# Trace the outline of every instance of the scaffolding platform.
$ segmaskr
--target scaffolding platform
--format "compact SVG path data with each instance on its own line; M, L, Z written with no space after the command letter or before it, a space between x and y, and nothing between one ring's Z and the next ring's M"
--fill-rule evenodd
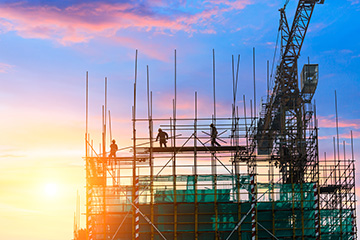
M131 165L134 160L134 157L132 156L125 156L121 157L88 157L89 160L96 161L105 161L109 164L110 163L114 163L119 164L120 161L121 163L121 165L126 164L127 164ZM141 155L136 157L137 163L137 164L142 163L148 162L149 160L149 156L141 156Z
M190 147L154 147L150 149L151 148L138 148L138 152L149 153L151 149L153 153L171 153L176 152L174 153L183 152L226 152L241 151L245 151L247 147L241 146L221 146L217 147L209 146L202 146L196 147L192 146Z

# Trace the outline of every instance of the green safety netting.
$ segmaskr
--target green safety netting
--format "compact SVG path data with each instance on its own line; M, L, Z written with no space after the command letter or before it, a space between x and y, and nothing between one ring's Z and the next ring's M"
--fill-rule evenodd
M166 188L157 188L154 192L154 203L153 208L147 203L140 205L140 210L148 217L153 211L154 217L154 223L167 239L173 239L174 230L174 212L176 207L177 213L176 219L177 225L177 239L195 239L195 222L197 221L197 230L198 238L207 240L214 239L214 232L217 228L221 239L225 239L243 217L244 219L238 230L230 239L251 239L251 213L247 214L251 207L251 197L249 193L251 188L249 175L235 177L231 175L201 175L197 176L197 183L208 182L216 181L218 183L229 183L226 189L194 189L195 176L190 176L176 176L176 183L183 182L186 189L172 190L170 184ZM315 210L314 183L290 184L282 184L256 183L258 197L262 196L256 205L258 239L273 239L271 233L280 239L295 238L315 239ZM353 239L352 230L353 226L351 210L343 209L332 209L328 210L321 210L320 214L321 220L321 233L322 239L339 239L342 234L342 239ZM140 239L150 239L151 226L141 217ZM155 181L173 182L173 176L160 176ZM141 185L147 185L150 179L149 177L143 177L139 180ZM242 190L242 195L238 201L236 195L238 188ZM161 237L155 233L155 239L161 239ZM195 212L198 212L196 221Z

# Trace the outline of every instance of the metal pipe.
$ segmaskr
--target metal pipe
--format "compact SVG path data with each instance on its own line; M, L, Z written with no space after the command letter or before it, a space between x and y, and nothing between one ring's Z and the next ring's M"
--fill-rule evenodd
M270 81L269 78L270 80L269 73L269 60L267 60L267 104L269 101L269 97L270 85L269 87L270 83Z
M105 101L104 105L105 103L104 120L104 143L103 143L106 149L106 140L107 126L106 128L107 119L106 114L107 116L106 112L107 114L107 77L105 77Z
M109 142L113 141L112 140L112 134L111 121L111 117L110 110L108 111L109 117L109 127L110 141Z
M150 116L150 98L149 100L150 96L150 90L149 75L149 67L147 64L146 68L147 72L147 105L148 115L148 119Z
M174 120L176 119L176 115L177 103L177 75L176 77L177 71L177 61L176 54L176 50L175 48L174 55L174 108L175 112L174 116Z
M89 93L88 88L88 70L86 73L86 134L85 136L89 135L88 134L88 110L89 106L88 101L88 91Z
M88 159L88 114L88 70L86 73L86 123L85 142L85 154L86 174L86 178L88 178L90 174L89 173L90 169ZM89 185L87 180L86 187L86 230L87 234L85 235L89 236L89 231L90 223L89 219L90 217L90 210L91 208L89 207L90 203L89 201L90 197L90 193L89 195L90 189L90 183Z
M353 139L353 134L352 130L350 131L351 135L351 146L352 158L353 162L355 160L354 157L354 150L353 146L354 148Z
M198 201L197 182L198 176L197 167L198 163L197 162L197 148L196 150L197 144L197 119L198 115L197 96L197 92L195 92L195 108L194 131L194 189L195 197L194 195L195 213L195 227L194 225L195 233L195 240L198 240L198 217L199 219L198 210Z
M132 115L133 119L133 164L132 175L133 179L132 194L132 198L134 202L135 206L133 209L132 224L132 229L133 235L132 239L135 240L139 239L138 232L138 224L136 220L139 216L137 209L136 209L138 201L138 192L136 188L136 158L136 106L136 96L137 76L137 64L138 50L136 50L135 59L135 71L134 92L134 99Z
M151 104L151 100L150 83L149 68L147 64L147 105L148 111L149 131L149 140L150 138L149 147L150 145L149 152L149 158L150 178L150 216L151 222L154 222L154 202L153 181L153 132L153 126ZM151 228L151 234L150 239L153 240L154 238L154 228Z
M254 96L254 116L255 118L257 114L256 107L256 92L255 77L255 46L253 49L253 80Z
M213 48L213 114L214 122L216 122L216 99L215 84L215 51Z
M335 137L333 137L333 148L334 154L333 152L334 156L334 180L335 178L334 182L335 180L334 184L336 184L336 174L337 176L336 171L337 164L336 159L337 161L336 156Z
M339 134L338 119L337 101L337 97L336 90L335 91L335 103L336 119L336 125L337 141L337 149L338 159L340 162L340 158L339 143Z

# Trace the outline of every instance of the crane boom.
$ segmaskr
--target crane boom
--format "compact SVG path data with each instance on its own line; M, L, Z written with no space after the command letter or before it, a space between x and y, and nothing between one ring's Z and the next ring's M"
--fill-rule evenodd
M298 85L298 74L297 63L314 8L316 3L323 4L325 0L299 0L297 8L291 28L289 27L285 11L285 7L280 9L280 25L279 30L281 33L281 45L280 62L276 69L275 81L271 96L268 102L264 104L262 112L259 119L256 139L258 143L258 154L268 154L273 151L274 141L277 139L278 151L283 159L285 153L294 163L293 169L301 171L302 165L306 162L303 143L304 133L306 127L306 123L304 115L304 100L300 92ZM302 176L301 172L292 172L293 177L292 181L300 181Z

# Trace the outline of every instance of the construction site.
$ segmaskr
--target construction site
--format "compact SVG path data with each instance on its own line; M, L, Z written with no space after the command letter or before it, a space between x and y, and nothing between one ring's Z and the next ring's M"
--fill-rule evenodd
M320 159L318 137L319 126L313 99L319 79L319 64L309 63L298 68L297 63L314 8L321 7L325 0L299 0L291 26L286 15L285 6L280 9L279 44L280 58L275 69L274 84L270 86L269 63L267 71L267 98L260 104L256 102L255 69L254 65L254 92L249 92L253 100L238 96L239 58L233 57L232 67L233 85L231 113L228 117L218 116L216 107L215 80L215 55L213 61L213 114L207 117L200 117L198 113L198 97L195 91L191 118L177 117L176 56L175 50L173 114L167 118L158 118L153 115L152 93L147 77L147 118L137 118L137 51L135 56L134 97L132 111L132 146L115 150L115 154L109 154L109 137L106 96L102 112L102 136L101 149L96 151L88 130L88 77L86 81L86 122L85 145L86 193L86 240L161 240L176 240L295 239L357 239L355 183L355 165L353 141L351 136L351 157L340 156L339 134L334 140L334 159ZM160 138L160 147L158 141L158 132L167 132L165 141Z

